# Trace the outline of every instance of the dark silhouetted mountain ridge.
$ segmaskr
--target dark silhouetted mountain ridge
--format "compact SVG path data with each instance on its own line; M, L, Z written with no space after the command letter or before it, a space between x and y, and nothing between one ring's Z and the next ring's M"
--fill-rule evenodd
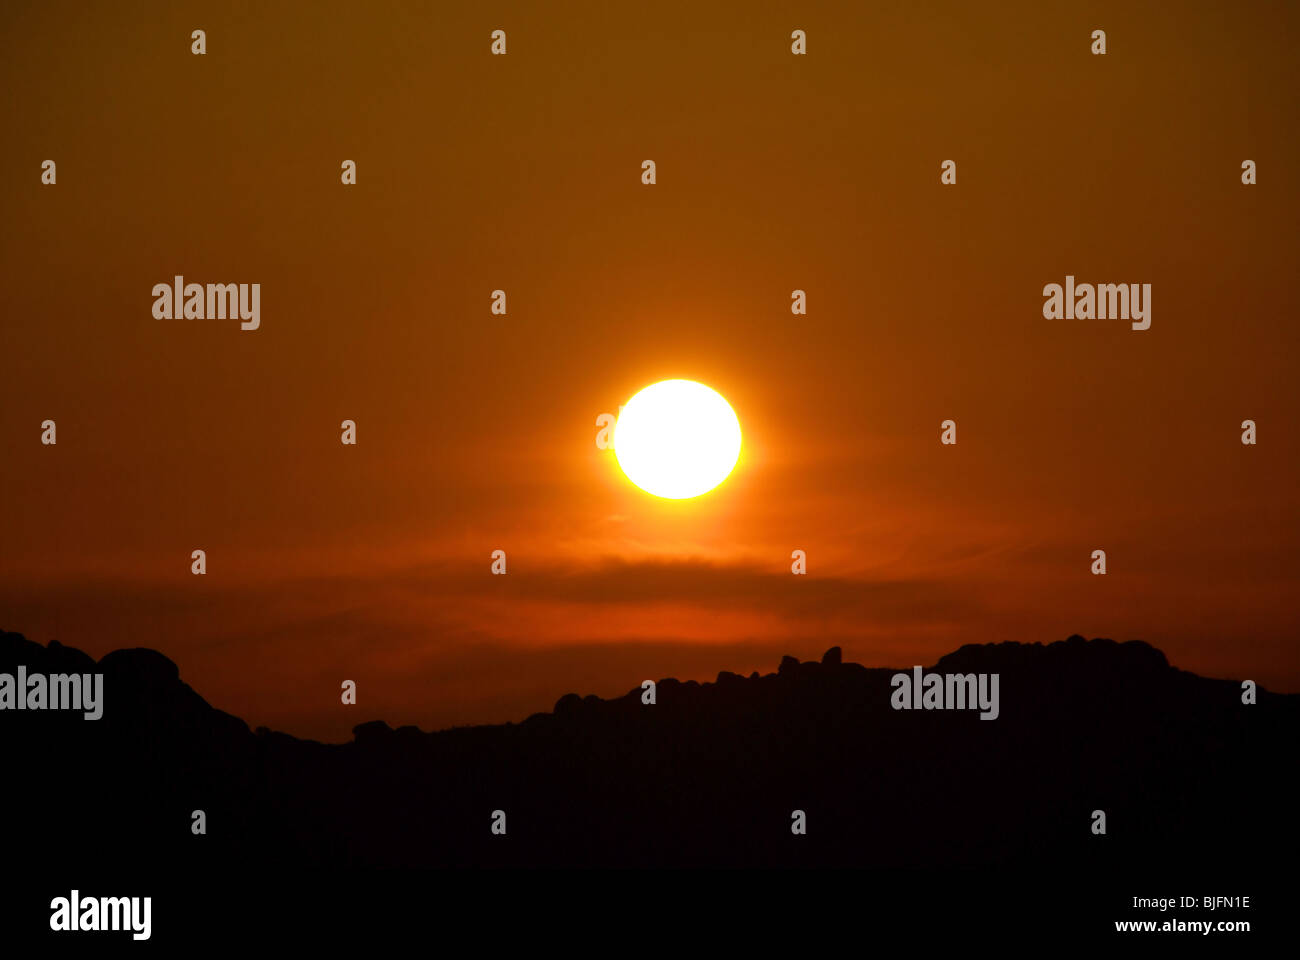
M976 710L893 710L890 677L912 665L880 670L846 662L834 647L818 662L783 658L776 673L744 677L723 670L714 682L658 680L655 705L643 704L640 686L612 700L567 693L552 710L515 723L426 732L376 721L359 724L347 744L322 744L248 725L204 702L163 654L147 649L115 650L96 663L79 650L0 632L0 671L104 673L104 717L86 722L79 712L0 711L0 741L12 784L4 790L11 855L175 867L552 865L669 866L719 865L1005 867L1239 863L1242 856L1293 854L1296 838L1268 833L1290 817L1299 696L1258 692L1258 704L1243 705L1238 681L1207 679L1176 669L1151 645L1072 637L1061 643L968 645L939 659L927 672L1000 674L999 717L985 722ZM207 813L208 835L191 835L191 810ZM807 836L791 834L793 810L806 812ZM1090 832L1094 809L1106 811L1107 835ZM506 812L506 836L489 831L495 809Z

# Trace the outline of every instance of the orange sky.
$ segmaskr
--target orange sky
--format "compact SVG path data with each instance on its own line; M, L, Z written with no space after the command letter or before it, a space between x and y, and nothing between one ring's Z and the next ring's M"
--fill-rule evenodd
M292 733L336 740L372 717L427 727L522 718L568 692L620 694L646 678L771 670L784 652L812 658L834 643L868 665L927 663L964 642L1057 640L1073 632L1153 642L1182 668L1300 691L1295 583L1300 573L1296 365L1297 9L1294 5L1034 4L660 4L322 5L292 16L282 7L6 4L0 11L1 210L0 627L102 653L129 644L160 648L215 706ZM594 441L597 420L647 384L673 376L701 380L727 396L745 429L741 467L719 490L691 503L660 502L633 488ZM1042 319L1042 287L1069 274L1084 282L1152 283L1152 329L1135 333L1122 321ZM153 318L151 287L178 274L196 282L260 282L262 324ZM508 56L488 55L490 30L507 30ZM808 577L789 575L792 549L808 551ZM357 707L338 703L343 678L359 682ZM959 444L939 445L939 422L957 420ZM1089 575L1090 552L1107 550L1109 575ZM358 446L339 444L341 419L358 422ZM1107 30L1109 54L1089 55L1089 33ZM792 289L808 291L809 315L790 315ZM794 27L808 31L808 56L789 54ZM1260 424L1257 447L1238 442L1244 418ZM189 575L194 548L208 551L207 577ZM58 446L39 444L43 419L58 421ZM508 552L509 575L491 577L489 554ZM958 161L958 185L939 185L943 159ZM1240 184L1241 160L1258 162L1259 185ZM508 316L488 313L495 288L507 290ZM189 31L202 27L209 53L191 56ZM42 160L58 162L58 185L40 185ZM357 161L357 186L339 184L342 160ZM640 184L642 160L657 161L658 184Z

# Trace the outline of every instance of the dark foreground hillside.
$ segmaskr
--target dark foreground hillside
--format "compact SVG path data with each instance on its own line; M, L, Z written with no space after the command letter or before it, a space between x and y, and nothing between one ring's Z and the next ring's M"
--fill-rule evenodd
M118 650L98 661L56 642L47 647L0 633L0 673L105 673L104 717L91 723L76 712L0 711L0 749L6 774L2 800L9 862L77 864L128 862L140 867L563 865L765 865L1113 868L1233 866L1295 854L1291 821L1300 696L1259 693L1255 706L1242 705L1240 682L1202 678L1173 668L1150 645L1075 638L1047 645L966 646L926 670L1000 674L1000 717L985 722L976 711L891 709L890 675L898 671L839 662L838 649L818 663L784 659L777 673L746 678L723 672L714 683L659 681L655 705L643 705L639 688L614 701L565 695L553 711L517 723L425 733L375 722L359 725L353 743L326 745L260 729L211 707L179 677L174 663L151 649ZM208 835L191 835L191 811L206 811ZM1091 813L1105 810L1107 835L1093 836ZM807 835L791 834L793 810L806 813ZM490 832L495 810L506 813L506 835Z

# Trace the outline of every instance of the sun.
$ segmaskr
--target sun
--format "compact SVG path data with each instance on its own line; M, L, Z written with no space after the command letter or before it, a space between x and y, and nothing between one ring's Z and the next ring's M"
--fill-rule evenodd
M702 495L722 483L735 467L741 450L741 430L737 416L725 399L710 387L691 380L675 379L658 382L635 394L623 408L615 426L613 444L618 464L629 479L642 490L665 499L688 499Z

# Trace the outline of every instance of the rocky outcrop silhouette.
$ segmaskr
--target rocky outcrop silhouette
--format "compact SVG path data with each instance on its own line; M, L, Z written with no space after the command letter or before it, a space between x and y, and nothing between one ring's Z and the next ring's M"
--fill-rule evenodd
M925 670L943 673L999 673L1000 715L984 722L974 710L893 710L890 677L913 665L884 669L844 662L837 646L817 662L784 657L775 673L745 677L723 670L714 682L659 680L654 705L643 704L641 686L610 700L571 693L522 722L425 732L376 720L358 725L349 744L324 744L258 728L210 706L180 678L176 665L156 650L118 650L95 662L79 650L0 632L0 671L104 673L104 718L86 722L79 712L0 711L8 856L75 863L123 862L181 869L272 866L763 866L1070 867L1240 864L1242 857L1292 857L1296 835L1275 833L1291 820L1299 696L1259 691L1256 705L1242 705L1239 681L1207 679L1174 668L1149 644L1077 638L1050 644L965 645ZM192 836L190 814L206 812L208 835ZM1091 812L1106 812L1107 834L1091 834ZM807 835L791 834L793 810L805 811ZM490 832L495 810L506 812L506 835Z

